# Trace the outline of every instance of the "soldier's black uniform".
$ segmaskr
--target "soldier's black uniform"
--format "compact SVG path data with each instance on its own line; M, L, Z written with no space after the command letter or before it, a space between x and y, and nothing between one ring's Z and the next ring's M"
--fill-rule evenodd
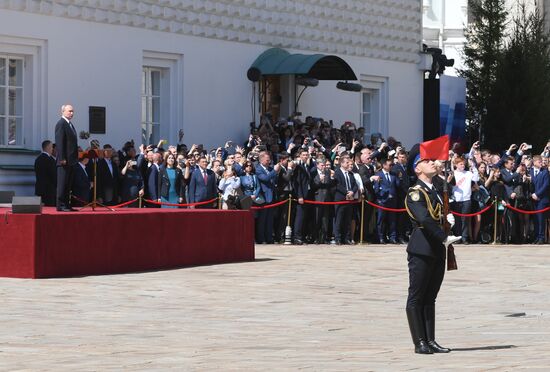
M445 269L446 250L443 243L447 237L442 225L442 199L434 187L429 186L419 179L415 186L408 189L406 200L406 206L413 228L407 248L408 256L409 282L408 297L406 307L407 316L412 338L415 345L415 352L430 354L434 352L449 352L450 350L439 346L435 341L435 301L444 277Z

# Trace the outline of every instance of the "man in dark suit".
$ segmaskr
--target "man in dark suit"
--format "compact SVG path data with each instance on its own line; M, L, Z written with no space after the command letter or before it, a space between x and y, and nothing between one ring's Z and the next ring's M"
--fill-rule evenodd
M514 171L515 161L513 157L506 157L504 161L504 165L501 169L501 177L504 184L504 187L506 191L506 195L507 199L514 199L518 196L515 194L514 189L519 185L520 181L520 175Z
M372 146L368 145L360 150L360 156L359 161L356 161L356 168L361 178L365 192L365 199L372 202L375 201L374 182L380 179L375 174L375 167L373 163L372 152L373 151ZM376 208L368 204L365 204L363 217L364 221L364 235L369 242L377 242L378 238L376 230Z
M319 157L316 161L317 171L312 174L312 191L314 196L314 200L318 202L327 202L332 201L331 189L335 186L336 180L331 176L330 169L326 169L325 157ZM329 242L328 235L330 212L331 205L315 205L315 225L317 229L315 232L315 242L318 244L324 244Z
M292 176L292 186L294 195L297 199L296 209L296 213L293 230L294 236L294 244L301 245L303 244L303 222L306 211L306 205L303 201L307 199L309 193L310 187L309 157L308 149L300 149L298 152L299 159L294 169Z
M288 200L292 190L291 181L294 163L290 162L288 153L284 152L278 155L279 171L277 175L276 186L277 201ZM285 231L288 221L288 206L286 203L285 205L275 208L275 225L274 229L275 235L275 240L279 242L283 242L285 235Z
M408 163L407 153L401 149L397 153L397 162L392 167L390 173L395 177L398 186L397 191L396 208L403 209L406 195L410 185L410 179L407 170L407 161ZM406 244L405 238L410 225L408 216L404 213L399 213L396 215L397 227L396 226L398 242L401 244Z
M45 206L56 206L56 184L57 180L56 167L56 159L52 156L53 150L53 143L49 140L42 141L42 153L35 159L34 168L36 177L35 190L35 195L40 196Z
M74 205L82 206L90 201L91 197L91 189L93 180L91 175L88 173L87 166L89 162L89 158L82 152L79 156L79 162L73 166L74 168L74 173L72 185L71 189L72 191L72 195L79 199L73 201Z
M161 202L160 187L160 182L159 173L162 157L160 153L154 153L152 156L152 163L149 169L147 181L147 187L149 199L154 201ZM159 208L162 206L155 204L151 204L147 207L155 208Z
M447 353L452 350L440 346L435 340L435 303L445 272L446 247L462 238L460 237L446 235L442 227L445 217L450 224L454 224L454 217L450 214L446 216L441 216L442 198L432 184L432 179L437 173L434 161L417 157L414 163L415 172L418 179L416 185L408 190L407 197L405 205L413 227L410 239L407 246L409 277L409 284L406 311L411 335L415 348L415 353L424 354Z
M336 186L334 200L337 201L353 200L355 194L358 190L358 186L351 171L351 159L346 155L342 155L339 162L340 166L335 172L334 177L336 181ZM335 218L334 229L335 241L337 245L344 244L351 244L351 234L350 227L352 215L352 204L342 204L340 205L335 205Z
M259 156L259 163L256 169L256 175L258 179L260 187L260 194L264 199L266 204L269 204L275 201L275 183L281 167L278 162L273 168L271 165L271 158L268 152L262 152ZM266 208L258 211L257 217L256 236L257 243L262 243L273 244L273 208Z
M57 151L57 158L56 162L57 168L57 199L56 206L58 211L75 211L71 208L70 199L70 188L72 184L74 165L78 163L78 144L77 133L75 128L71 121L74 114L73 106L67 104L61 107L62 116L55 126L55 139Z
M533 158L533 167L530 172L531 177L532 189L531 199L533 198L535 210L540 210L550 206L550 176L548 170L542 166L542 157L536 154ZM534 244L545 244L545 215L548 213L537 213L535 216L535 240Z
M397 178L390 173L392 163L392 159L384 159L382 162L382 170L376 174L379 176L379 181L375 183L374 188L376 196L376 201L378 205L388 208L396 208L397 204ZM396 216L394 212L389 212L378 208L377 215L377 228L379 240L381 244L386 244L386 231L389 238L389 242L393 244L397 244L396 220Z
M199 167L193 171L189 185L189 203L197 203L213 199L217 197L217 188L215 175L212 170L207 169L207 160L205 157L201 157L198 163ZM198 206L196 208L215 208L217 202L213 202L214 203Z
M97 166L97 197L99 202L108 205L116 205L119 201L119 168L111 161L113 150L111 145L107 144L103 146L103 158L98 159Z

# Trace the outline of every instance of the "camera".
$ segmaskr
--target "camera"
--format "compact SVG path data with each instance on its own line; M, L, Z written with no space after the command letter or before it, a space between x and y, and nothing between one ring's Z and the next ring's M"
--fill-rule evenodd
M136 166L137 165L137 161L133 161L135 160L129 162L130 166Z
M532 149L532 145L529 144L525 146L524 149L527 150L531 150Z

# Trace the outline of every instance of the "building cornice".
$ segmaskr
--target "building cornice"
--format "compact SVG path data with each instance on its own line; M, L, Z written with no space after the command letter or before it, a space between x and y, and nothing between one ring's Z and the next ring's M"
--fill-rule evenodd
M328 0L236 0L232 1L214 0L12 0L0 0L0 8L24 12L116 25L121 25L165 32L291 49L366 57L402 62L416 63L422 36L421 3L415 0L371 0L367 1L347 0L332 1Z

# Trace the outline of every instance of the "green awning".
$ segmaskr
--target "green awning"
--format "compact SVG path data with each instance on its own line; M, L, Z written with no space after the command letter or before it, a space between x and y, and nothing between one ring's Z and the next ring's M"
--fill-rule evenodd
M285 75L297 75L307 77L315 78L319 80L357 80L357 77L349 65L341 58L333 55L315 54L311 55L297 54L292 54L280 48L271 48L262 53L254 62L248 70L247 75L248 79L252 81L258 81L262 76Z

